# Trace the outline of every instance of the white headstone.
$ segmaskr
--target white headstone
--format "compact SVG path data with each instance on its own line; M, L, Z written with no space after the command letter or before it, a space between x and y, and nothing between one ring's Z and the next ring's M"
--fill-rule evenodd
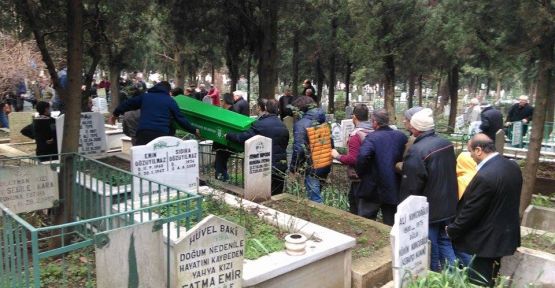
M92 110L93 112L108 113L108 107L106 98L101 97L97 97L92 99L92 103L93 105Z
M166 270L167 269L162 229L154 231L154 222L145 223L111 231L107 233L95 236L96 281L97 287L101 288L122 287L166 287L167 283Z
M427 273L429 265L428 227L429 213L429 206L426 197L420 196L410 196L398 205L395 217L395 222L390 233L393 257L393 275L395 287L405 287L410 277L422 276Z
M197 189L199 173L199 164L198 142L195 140L190 140L184 141L178 138L169 136L166 136L157 138L146 145L134 146L131 149L131 167L132 173L163 184L188 192L195 193ZM134 199L149 194L149 189L153 189L150 192L158 191L156 185L149 187L148 181L141 181L139 177L134 177L133 186L133 190L138 192L134 195ZM142 191L143 195L139 195L141 190L141 182L143 186Z
M463 128L464 124L464 115L460 115L456 117L455 128L454 130L457 132L461 132Z
M104 122L104 118L102 114L97 112L85 112L81 113L80 122L79 148L78 152L81 154L88 155L103 154L107 152L107 143ZM58 151L61 152L62 141L64 134L64 123L65 115L60 115L56 120L56 131L58 147Z
M260 202L270 199L271 195L271 183L272 161L272 139L263 136L257 135L245 141L244 148L244 193L243 197L248 200Z
M354 131L355 127L355 126L352 119L341 120L341 131L342 143L344 147L347 146L347 141L352 131Z
M100 98L106 98L107 94L106 89L104 88L98 88L97 91L97 96Z
M32 123L33 119L33 112L13 112L8 115L9 120L10 136L10 143L19 143L32 141L34 140L27 137L20 133L23 128Z
M239 225L217 217L213 215L209 215L186 233L184 238L174 245L175 258L174 268L176 272L177 283L176 287L242 287L243 256L246 242L245 237L245 229Z
M523 133L523 124L521 121L517 121L512 123L512 132L511 145L513 146L517 146L522 144Z
M4 205L9 208L15 213L29 212L53 207L54 202L59 199L58 184L58 176L57 172L51 169L49 165L39 165L37 166L19 167L5 166L0 168L0 202Z
M336 123L332 123L331 126L332 139L333 139L335 148L336 147L344 147L344 143L343 142L341 125Z

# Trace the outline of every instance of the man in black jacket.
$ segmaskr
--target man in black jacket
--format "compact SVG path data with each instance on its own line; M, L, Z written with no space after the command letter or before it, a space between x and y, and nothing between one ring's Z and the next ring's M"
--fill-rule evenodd
M481 117L481 124L478 128L491 139L495 142L495 136L499 129L503 129L503 116L501 112L490 105L487 105L482 108Z
M250 115L249 110L249 105L245 99L243 97L244 92L238 90L233 92L233 98L234 102L233 106L233 110L238 113L248 116Z
M36 154L41 162L44 161L50 161L58 159L55 119L50 116L50 105L48 102L40 101L36 104L36 109L39 114L39 116L33 119L33 123L23 128L20 132L25 136L35 140L36 142Z
M287 106L293 105L292 104L295 99L295 98L292 94L292 93L291 89L286 89L284 95L279 98L279 109L280 119L281 119L286 118L284 117L289 116L293 117L293 113L291 108Z
M413 115L410 121L412 134L417 138L408 150L403 162L400 196L401 201L411 195L426 196L429 203L429 229L428 236L431 242L431 270L440 271L442 267L453 263L455 259L452 244L445 231L445 227L455 217L458 194L457 193L456 162L453 143L438 136L434 129L433 110L426 108Z
M533 112L534 108L528 104L529 100L527 96L523 95L519 97L519 102L513 105L510 109L507 116L505 126L507 127L511 126L513 122L521 121L523 123L522 127L523 131L522 132L522 136L525 136L528 129L528 125L531 120L532 122Z
M512 255L520 244L519 202L522 185L522 175L519 166L514 162L503 157L496 152L493 140L484 134L477 134L469 142L467 147L477 164L477 173L466 189L458 205L456 219L445 228L457 249L475 256L470 265L470 277L473 282L480 285L486 284L492 287L500 267L500 260L502 256ZM483 283L485 279L488 283Z
M259 99L258 103L259 113L259 117L257 121L253 123L250 129L241 133L232 133L226 134L226 140L233 141L239 143L243 143L247 140L256 135L260 135L272 139L272 166L271 195L282 194L284 186L284 177L287 167L287 155L286 151L289 140L289 131L277 115L278 111L278 102L273 99L269 100L263 99Z

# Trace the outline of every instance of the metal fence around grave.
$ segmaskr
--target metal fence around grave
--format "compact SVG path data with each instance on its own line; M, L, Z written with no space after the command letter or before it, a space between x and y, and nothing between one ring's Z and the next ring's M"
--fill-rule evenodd
M166 227L166 243L171 243L170 238L180 237L178 228L175 233L170 230L170 223L175 222L189 229L192 223L200 221L202 197L163 184L148 180L89 158L75 154L65 154L70 158L76 178L74 184L74 205L72 221L56 225L49 225L49 211L45 210L16 214L0 202L0 287L96 287L94 256L95 235L113 230L151 221L155 221L157 227ZM36 165L49 165L53 169L59 169L59 163L41 163L34 157L0 158L0 170L7 165L22 167ZM171 217L164 217L157 214L160 210L172 207L185 207L184 210ZM166 267L170 267L169 244L166 244ZM134 187L130 183L137 179L142 186ZM166 269L169 288L170 269ZM135 193L146 196L138 197L133 201Z
M214 148L211 141L204 141L199 143L199 152L200 156L199 161L200 178L203 180L212 184L222 184L221 179L217 179L215 174L216 148ZM227 162L227 166L229 177L225 184L243 188L244 186L244 154L226 150L224 147L223 152L229 154L229 159Z

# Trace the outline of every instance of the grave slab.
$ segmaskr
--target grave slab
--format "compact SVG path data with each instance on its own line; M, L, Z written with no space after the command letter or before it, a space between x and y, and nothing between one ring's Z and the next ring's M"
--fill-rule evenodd
M104 122L104 118L102 114L97 112L81 112L80 125L79 146L78 153L84 155L97 155L107 153L107 143ZM60 115L56 120L56 130L58 147L58 151L61 151L61 147L64 134L64 125L65 115Z
M244 179L244 193L243 197L248 200L258 202L270 199L271 195L271 183L272 161L272 139L258 135L249 139L245 142Z
M49 165L40 165L36 166L24 166L18 167L6 166L0 167L0 200L5 206L9 208L15 213L29 212L53 207L55 202L59 200L58 187L58 176L57 172L51 169Z

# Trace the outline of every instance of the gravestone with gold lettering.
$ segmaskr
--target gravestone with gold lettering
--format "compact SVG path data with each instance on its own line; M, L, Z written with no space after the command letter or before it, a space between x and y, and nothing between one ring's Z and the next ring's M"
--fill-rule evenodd
M263 136L257 135L247 140L244 145L245 149L244 150L244 193L243 197L248 200L258 202L268 200L271 196L271 184L272 162L272 139Z
M19 167L7 166L0 167L0 202L14 212L17 213L29 212L53 207L54 203L59 199L58 188L58 176L57 172L51 169L49 165L39 165L37 166L23 166Z
M175 244L174 249L174 260L173 271L175 287L184 288L205 287L236 288L242 286L242 278L244 251L246 242L245 235L245 229L238 225L213 215L209 215L187 232L184 237Z

